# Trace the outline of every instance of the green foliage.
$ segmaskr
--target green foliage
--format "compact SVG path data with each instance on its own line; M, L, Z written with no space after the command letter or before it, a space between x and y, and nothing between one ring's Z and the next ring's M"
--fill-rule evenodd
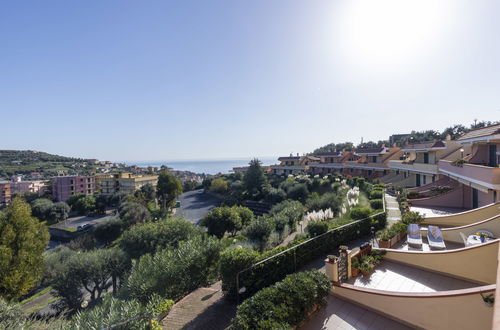
M265 196L264 198L265 202L272 204L276 204L281 202L285 200L287 196L286 192L282 189L278 188L273 188L271 187L264 191Z
M245 173L243 179L244 185L250 197L255 198L259 196L262 190L262 186L266 183L267 180L261 165L261 163L258 159L254 159L249 162L249 167Z
M372 199L371 198L370 203L371 208L376 209L374 210L383 209L383 200L381 199Z
M356 220L361 219L367 218L371 213L371 212L370 208L366 208L356 207L351 209L350 213L349 213L351 218Z
M69 197L66 202L73 210L78 200L86 196L85 194L81 193L76 193L78 194L74 194Z
M121 234L124 227L125 227L123 223L120 219L112 219L107 221L100 223L94 228L93 233L96 239L100 241L105 243L109 243L113 241L118 238Z
M326 299L332 286L326 275L318 271L314 270L294 274L287 276L284 280L273 285L258 292L252 297L248 299L239 306L235 317L232 321L232 327L236 329L290 329L304 321L317 305L322 306L326 305Z
M373 190L370 194L369 196L371 196L368 198L373 199L382 199L383 193L383 191L381 190Z
M309 191L307 187L307 184L303 183L297 183L288 189L287 193L287 197L290 199L296 200L298 201L305 202L306 199L309 194Z
M215 235L216 237L221 238L228 232L235 236L237 231L241 230L243 225L238 208L225 206L215 208L208 213L202 220L200 224L206 227L209 235Z
M274 216L280 214L278 215L284 216L288 219L287 222L290 231L295 231L297 223L302 220L303 214L305 211L305 207L300 202L287 200L280 203L272 207L270 211L270 215Z
M216 179L212 180L209 190L212 192L222 194L226 193L228 190L228 182L222 178L214 178Z
M218 266L218 262L222 246L220 241L212 237L203 239L199 237L191 240L180 242L178 248L169 248L159 251L152 255L148 254L141 257L138 262L134 263L125 285L125 292L126 296L144 302L148 300L151 295L158 294L162 297L178 300L187 294L200 286L207 285L216 278Z
M397 235L403 233L407 231L407 227L408 225L402 222L396 222L390 226L378 231L376 234L377 238L384 241L388 241L390 240Z
M243 227L244 227L251 223L254 218L255 217L253 212L248 208L243 206L234 206L233 209L239 214Z
M139 223L143 223L151 220L151 215L148 209L142 204L136 201L130 200L126 200L119 205L118 211L120 218L126 226L131 226Z
M267 245L269 238L275 227L275 224L272 218L268 216L263 216L257 218L248 225L243 234L251 240L256 242L259 244L259 248L262 252Z
M162 170L159 175L158 181L156 189L156 193L161 202L161 208L163 212L167 212L167 207L171 207L176 199L182 192L182 185L178 179L173 175L165 170Z
M71 329L104 329L127 320L137 318L127 323L125 327L120 327L119 329L127 329L150 330L150 321L155 311L155 306L161 303L161 299L157 296L153 296L149 303L145 306L138 301L133 299L129 300L120 300L107 294L103 299L102 303L89 310L84 310L77 312L71 320Z
M310 221L306 227L306 231L308 232L311 237L317 236L327 232L329 227L327 222L325 221L321 221L317 220L319 221Z
M191 239L201 235L201 231L197 226L186 220L177 218L170 218L154 222L150 222L136 225L125 231L119 240L119 246L132 258L137 258L147 253L152 253L160 249L171 247L177 247L179 242Z
M43 255L49 239L49 234L46 226L31 215L31 210L29 205L21 198L14 198L11 203L4 212L0 212L0 296L8 300L15 299L29 292L39 281L43 270Z
M342 203L342 198L340 195L333 193L326 193L321 196L315 193L308 198L305 204L307 209L312 211L316 211L330 209L334 212L334 214L338 213L341 207Z
M31 207L32 215L42 221L46 221L50 219L50 216L51 210L54 204L51 200L44 198L38 198L31 203Z
M403 213L402 218L402 222L406 224L418 224L424 221L424 216L422 216L419 212L415 212L409 211L411 212L407 212Z
M70 209L69 205L64 202L56 202L58 203L54 203L50 209L49 213L49 217L50 221L49 224L55 222L60 222L65 220L69 217Z
M64 257L56 256L53 259L62 258L62 264L55 269L51 271L51 278L48 279L57 296L61 297L68 308L74 309L78 308L83 298L83 293L80 288L84 288L90 294L90 298L92 302L100 298L108 286L108 282L111 281L113 288L113 292L117 292L118 286L118 281L129 267L129 260L123 251L116 249L100 249L87 252L75 252L69 253L63 250L59 250L59 253L64 253Z
M23 324L23 314L22 310L18 304L11 304L4 300L5 299L0 298L0 329L13 329L20 328Z
M258 261L259 257L258 252L249 249L237 248L228 248L221 253L220 262L220 274L222 281L222 289L228 298L235 299L236 295L235 293L236 289L236 274L240 271L249 267Z
M73 209L79 214L82 215L89 215L95 212L96 208L96 200L94 196L90 195L85 195L77 200L72 208Z
M318 148L313 151L313 154L318 154L323 153L330 152L335 149L338 151L344 150L349 151L353 150L355 147L353 143L351 142L346 142L342 143L336 143L338 144L332 143L328 144L322 147Z

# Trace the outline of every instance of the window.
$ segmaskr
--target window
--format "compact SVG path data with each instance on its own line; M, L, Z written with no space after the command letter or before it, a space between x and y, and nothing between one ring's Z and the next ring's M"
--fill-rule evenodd
M91 189L91 184L89 184L87 185L88 189Z
M377 163L377 156L372 156L372 161L373 163Z
M424 163L427 164L429 163L429 155L426 151L424 154L423 152L424 159ZM425 180L424 178L424 182L425 184Z
M70 181L71 186L74 182L73 180L70 180Z

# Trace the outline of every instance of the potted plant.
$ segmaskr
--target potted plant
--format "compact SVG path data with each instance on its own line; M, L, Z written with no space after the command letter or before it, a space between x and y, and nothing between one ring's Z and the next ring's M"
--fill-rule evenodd
M345 253L347 252L348 248L349 247L345 245L341 245L340 247L339 245L339 251Z
M328 258L328 262L333 263L337 263L338 259L338 257L334 255L328 255L327 258Z
M483 300L486 306L491 307L493 306L495 301L495 297L494 294L490 294L486 295L481 294Z
M358 268L361 272L364 277L366 277L370 275L370 274L373 270L375 266L372 256L367 255L365 256L360 257Z
M390 248L391 246L391 239L392 237L389 228L385 228L385 229L380 230L377 232L378 244L379 248Z

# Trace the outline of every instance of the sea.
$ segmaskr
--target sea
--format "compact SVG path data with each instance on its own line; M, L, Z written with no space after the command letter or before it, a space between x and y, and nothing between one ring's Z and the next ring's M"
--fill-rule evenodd
M226 159L216 160L206 160L172 161L141 161L135 162L129 161L121 162L127 165L134 165L142 167L146 167L150 166L155 167L159 167L163 165L181 171L188 171L200 174L204 173L214 175L219 173L224 174L231 173L233 167L238 167L247 166L250 161L254 158L259 159L263 165L270 165L278 163L277 157L251 157L249 158Z

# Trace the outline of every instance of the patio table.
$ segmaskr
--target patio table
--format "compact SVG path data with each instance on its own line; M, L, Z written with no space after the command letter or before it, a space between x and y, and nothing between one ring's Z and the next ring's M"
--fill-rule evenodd
M487 237L484 242L481 242L480 237L477 235L473 234L468 236L467 241L468 245L475 245L485 243L494 240L494 238L491 238Z

